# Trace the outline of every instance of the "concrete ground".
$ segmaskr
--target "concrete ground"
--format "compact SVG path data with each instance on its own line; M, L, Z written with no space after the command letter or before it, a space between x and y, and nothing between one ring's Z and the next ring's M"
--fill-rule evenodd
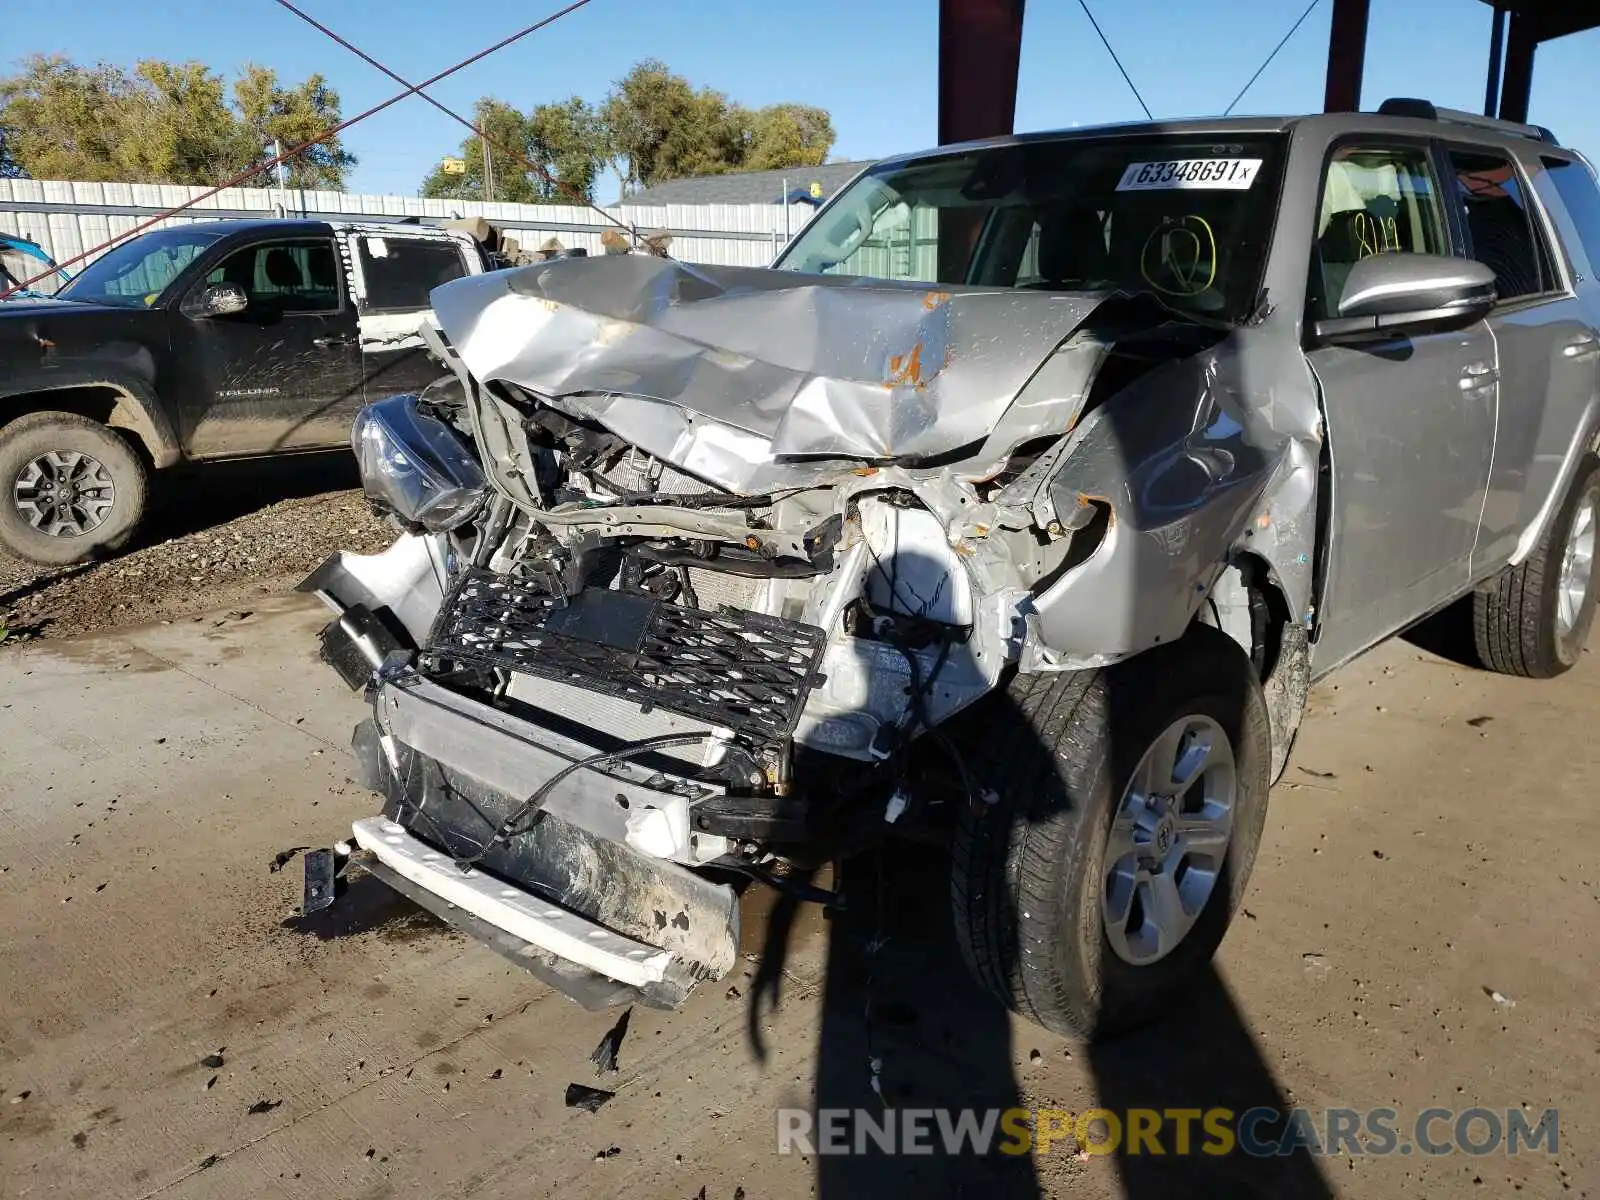
M914 1195L1600 1196L1600 1004L1600 720L1600 666L1591 659L1552 684L1494 678L1395 641L1322 685L1273 808L1246 904L1209 977L1160 1026L1103 1050L1077 1047L1003 1016L968 987L954 957L937 865L922 855L858 868L876 900L838 921L747 897L745 969L670 1014L634 1010L615 1075L597 1078L588 1056L617 1013L588 1013L365 880L324 918L298 918L299 862L269 872L276 851L328 844L375 805L348 777L346 742L359 705L313 657L320 612L287 597L238 614L0 651L0 1196L123 1197L649 1196L694 1198ZM990 1161L779 1156L775 1108L873 1104L873 1061L885 1098L901 1106L1195 1107L1394 1107L1403 1133L1425 1108L1560 1108L1557 1153L1250 1158L1044 1155ZM574 1081L618 1093L593 1115L562 1102Z

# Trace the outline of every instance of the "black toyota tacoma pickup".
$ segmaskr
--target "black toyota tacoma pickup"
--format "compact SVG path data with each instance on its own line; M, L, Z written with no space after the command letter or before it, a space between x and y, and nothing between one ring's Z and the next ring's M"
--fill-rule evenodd
M149 470L189 461L244 457L348 445L351 420L364 401L419 389L439 374L418 332L432 287L488 268L481 245L468 233L419 225L289 220L199 222L161 229L123 243L90 264L51 300L28 299L0 304L0 544L40 564L67 564L118 548L131 537L146 508Z

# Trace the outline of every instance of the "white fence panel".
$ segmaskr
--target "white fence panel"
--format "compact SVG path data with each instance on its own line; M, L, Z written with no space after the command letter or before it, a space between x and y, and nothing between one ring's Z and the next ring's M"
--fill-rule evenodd
M414 217L433 223L449 218L488 217L531 251L553 236L567 247L602 253L601 233L614 226L612 220L590 208L567 204L514 204L296 189L232 188L205 199L163 225L254 216L352 217L378 220ZM0 179L0 230L36 240L56 261L65 261L94 248L173 207L200 196L207 189L172 185ZM782 205L776 196L771 204L617 205L605 209L611 218L644 234L663 229L673 235L671 254L685 261L729 265L767 265L814 213L808 204Z

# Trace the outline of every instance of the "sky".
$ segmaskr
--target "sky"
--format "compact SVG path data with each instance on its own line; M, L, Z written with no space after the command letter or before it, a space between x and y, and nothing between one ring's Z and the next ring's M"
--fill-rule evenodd
M710 86L749 108L791 100L829 109L837 135L832 157L861 159L924 148L936 140L937 0L594 0L587 6L430 89L445 105L467 113L476 99L489 94L523 108L576 94L594 102L638 59L655 56L698 86ZM270 0L0 0L0 65L9 69L31 51L130 65L141 57L200 60L230 78L248 61L270 66L291 81L319 71L339 90L346 117L391 96L398 86ZM1091 8L1156 117L1208 115L1222 111L1300 14L1307 0L1089 0ZM1422 96L1442 106L1482 111L1491 11L1481 0L1373 0L1362 107L1371 109L1389 95ZM435 0L296 0L301 7L406 78L425 78L561 6L562 0L478 0L451 6ZM1015 125L1020 132L1141 118L1141 111L1075 0L1028 0ZM345 142L358 159L349 190L412 195L433 165L458 147L464 130L414 96L350 129ZM1553 129L1561 141L1600 159L1600 105L1593 101L1592 64L1600 54L1600 29L1548 43L1538 51L1530 119ZM1320 110L1332 1L1323 0L1240 103L1239 113L1294 113Z

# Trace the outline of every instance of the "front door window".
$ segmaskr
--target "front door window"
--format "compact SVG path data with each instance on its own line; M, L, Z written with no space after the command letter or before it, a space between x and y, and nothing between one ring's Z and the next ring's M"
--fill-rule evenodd
M1383 253L1449 254L1444 213L1428 150L1421 147L1345 148L1336 151L1328 162L1316 233L1310 302L1312 319L1336 317L1346 281L1354 265L1364 258Z
M336 312L341 306L341 292L333 242L326 239L303 239L260 243L235 251L206 275L205 284L234 283L246 292L250 310L259 314L320 313Z

